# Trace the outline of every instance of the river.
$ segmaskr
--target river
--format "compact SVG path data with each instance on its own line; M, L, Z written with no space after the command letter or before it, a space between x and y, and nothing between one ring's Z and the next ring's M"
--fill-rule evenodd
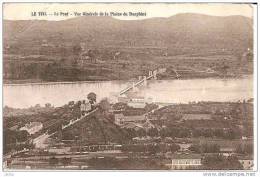
M253 76L248 76L243 78L235 79L231 78L227 79L212 78L200 79L174 80L154 80L148 81L148 86L139 88L139 93L147 98L152 98L154 102L173 103L187 103L191 101L236 101L246 99L253 98ZM132 83L125 81L99 81L95 82L82 82L60 83L32 84L5 84L3 87L3 92L4 98L3 102L5 106L17 108L24 108L36 105L36 104L45 105L46 103L50 103L55 106L61 106L73 100L74 101L86 99L89 92L96 92L98 101L99 100L107 96L112 101L114 101L114 95Z

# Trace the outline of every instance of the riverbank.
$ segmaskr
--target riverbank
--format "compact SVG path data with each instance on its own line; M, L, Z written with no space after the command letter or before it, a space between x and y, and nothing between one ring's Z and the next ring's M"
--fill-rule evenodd
M39 79L35 79L17 80L12 80L4 79L3 82L4 85L12 86L13 85L39 85L58 84L64 84L83 83L92 83L99 82L116 81L121 82L137 80L134 78L126 80L121 79L111 80L107 79L103 78L105 79L93 80L83 80L65 81L61 81L63 80L57 81L51 81L53 82L44 81ZM159 80L186 80L193 79L191 80L198 79L205 79L209 78L222 79L240 79L246 77L250 77L254 75L250 74L244 74L242 75L229 75L223 76L217 75L199 76L194 75L177 78L176 76L160 76L156 79Z

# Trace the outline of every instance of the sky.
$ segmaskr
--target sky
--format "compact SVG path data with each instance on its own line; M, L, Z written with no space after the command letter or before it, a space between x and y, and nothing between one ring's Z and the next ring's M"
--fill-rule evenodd
M122 13L121 16L112 16L116 18L123 20L135 20L148 18L155 17L167 17L175 15L179 13L197 13L216 16L221 16L240 15L252 18L253 14L253 10L252 5L248 4L235 4L227 3L223 4L219 3L204 3L200 4L184 3L173 4L165 3L141 4L121 3L66 3L5 3L3 10L3 18L10 20L27 20L31 19L44 20L63 20L76 17L74 13L77 12L82 16L83 12L94 13L95 11L99 15L100 12L107 12L109 16L111 16L110 12L118 13ZM138 12L146 13L146 16L130 16L129 12L137 13ZM46 12L48 16L39 16L37 13L40 12ZM36 16L32 16L33 12L36 12ZM128 16L122 15L125 11ZM63 15L68 12L68 17ZM56 15L53 14L56 12Z

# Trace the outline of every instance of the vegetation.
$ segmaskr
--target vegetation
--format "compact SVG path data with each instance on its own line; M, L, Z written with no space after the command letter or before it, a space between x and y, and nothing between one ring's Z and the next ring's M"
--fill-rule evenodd
M239 170L243 169L241 164L239 163L238 159L234 156L225 157L221 155L217 154L215 155L209 155L205 157L203 161L204 169L211 170Z
M200 153L216 153L220 152L220 146L217 144L211 144L203 143L205 144L197 145L199 144L194 144L189 147L189 150L193 152Z
M220 17L214 17L195 14L181 14L163 19L159 25L155 18L144 21L122 21L108 17L89 17L81 17L70 20L65 20L61 22L51 22L38 20L33 29L26 30L17 40L13 41L12 36L18 33L17 29L17 25L24 28L32 22L14 21L4 20L4 30L5 34L4 43L4 82L32 82L65 81L102 80L115 80L130 79L139 75L143 75L148 73L148 71L160 67L167 67L168 71L164 74L157 77L161 79L167 79L176 78L176 74L173 70L183 70L192 69L190 73L180 72L180 78L217 77L231 77L253 73L252 52L244 55L248 48L253 49L253 40L252 19L240 16ZM217 72L215 74L203 73L194 71L206 71L209 67ZM193 29L194 23L200 24L199 28ZM71 27L74 26L78 26L78 31ZM234 22L231 26L229 22ZM141 28L151 30L141 30ZM96 31L94 34L90 31ZM51 33L49 29L53 29ZM92 25L96 23L99 25Z
M29 140L29 136L28 132L24 130L20 131L15 131L7 129L8 130L4 130L3 135L3 148L4 154L11 152L12 150L15 151L23 150L25 148L29 149L33 148L33 145L27 140Z
M49 164L52 166L54 166L58 165L59 161L59 159L55 157L51 157L49 160Z
M125 152L141 152L153 154L160 153L171 152L175 152L179 150L180 148L180 146L176 144L172 143L173 144L166 144L162 143L164 144L145 144L147 145L139 144L131 144L127 145L127 144L122 146L122 151Z
M252 155L254 151L254 149L253 144L238 144L236 148L236 152L238 153L247 155L250 154Z
M96 94L94 92L90 92L87 96L88 99L91 104L95 103L96 101Z
M130 158L119 160L112 157L105 157L105 158L98 159L100 158L92 158L88 161L90 168L89 166L90 171L91 169L100 170L104 170L109 169L109 170L113 169L122 170L141 170L145 169L152 170L166 170L166 168L163 163L155 159L151 159L135 158Z

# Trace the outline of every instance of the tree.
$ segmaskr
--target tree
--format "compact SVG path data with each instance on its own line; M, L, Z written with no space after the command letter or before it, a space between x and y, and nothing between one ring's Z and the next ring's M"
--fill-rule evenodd
M61 164L62 162L63 166L66 166L70 164L71 162L71 158L67 158L65 157L61 159Z
M47 108L51 108L51 104L50 103L46 103L45 106Z
M240 137L241 137L241 132L240 131L233 128L228 129L225 133L224 138L229 139L234 139Z
M75 55L79 55L82 50L82 49L80 45L77 45L73 46L73 54Z
M213 137L213 133L212 129L205 129L203 135L204 133L204 137Z
M56 166L58 163L59 162L57 158L55 157L51 157L49 160L49 164L52 166Z
M110 108L110 104L108 100L106 99L102 99L99 104L100 108L103 112L108 112Z
M157 145L156 145L151 144L147 146L147 151L152 154L156 154L156 153L160 152L159 146Z
M188 149L193 152L197 153L201 153L201 146L197 144L192 144L194 145L191 145Z
M125 129L129 138L131 139L137 136L137 133L134 129L128 128L126 129Z
M218 154L213 154L215 155L208 155L204 158L202 162L203 164L205 169L212 170L238 170L242 169L242 165L239 162L237 158L233 156L226 158L222 155Z
M23 142L27 140L28 140L29 134L26 130L21 130L23 131L20 131L16 133L16 137L19 142Z
M165 128L160 129L159 133L161 137L165 138L166 137L171 137L171 129L167 127Z
M127 104L126 103L118 102L120 103L116 103L113 105L113 109L118 110L122 110L120 109L125 110L127 108Z
M240 143L242 144L238 144L236 148L236 152L238 153L245 154L253 154L254 148L253 149L253 144L246 144Z
M206 143L201 146L203 148L201 148L203 153L216 153L220 151L220 146L217 144L208 144Z
M149 137L150 136L153 137L158 136L158 130L156 128L152 128L150 129L149 129L147 133Z
M174 144L174 143L170 145L170 150L171 152L175 152L179 150L180 148L181 147L177 144Z
M96 101L96 94L94 92L90 92L87 96L87 98L91 104L94 104Z
M137 136L139 137L143 137L146 136L146 133L144 129L139 129L135 132L137 132Z

